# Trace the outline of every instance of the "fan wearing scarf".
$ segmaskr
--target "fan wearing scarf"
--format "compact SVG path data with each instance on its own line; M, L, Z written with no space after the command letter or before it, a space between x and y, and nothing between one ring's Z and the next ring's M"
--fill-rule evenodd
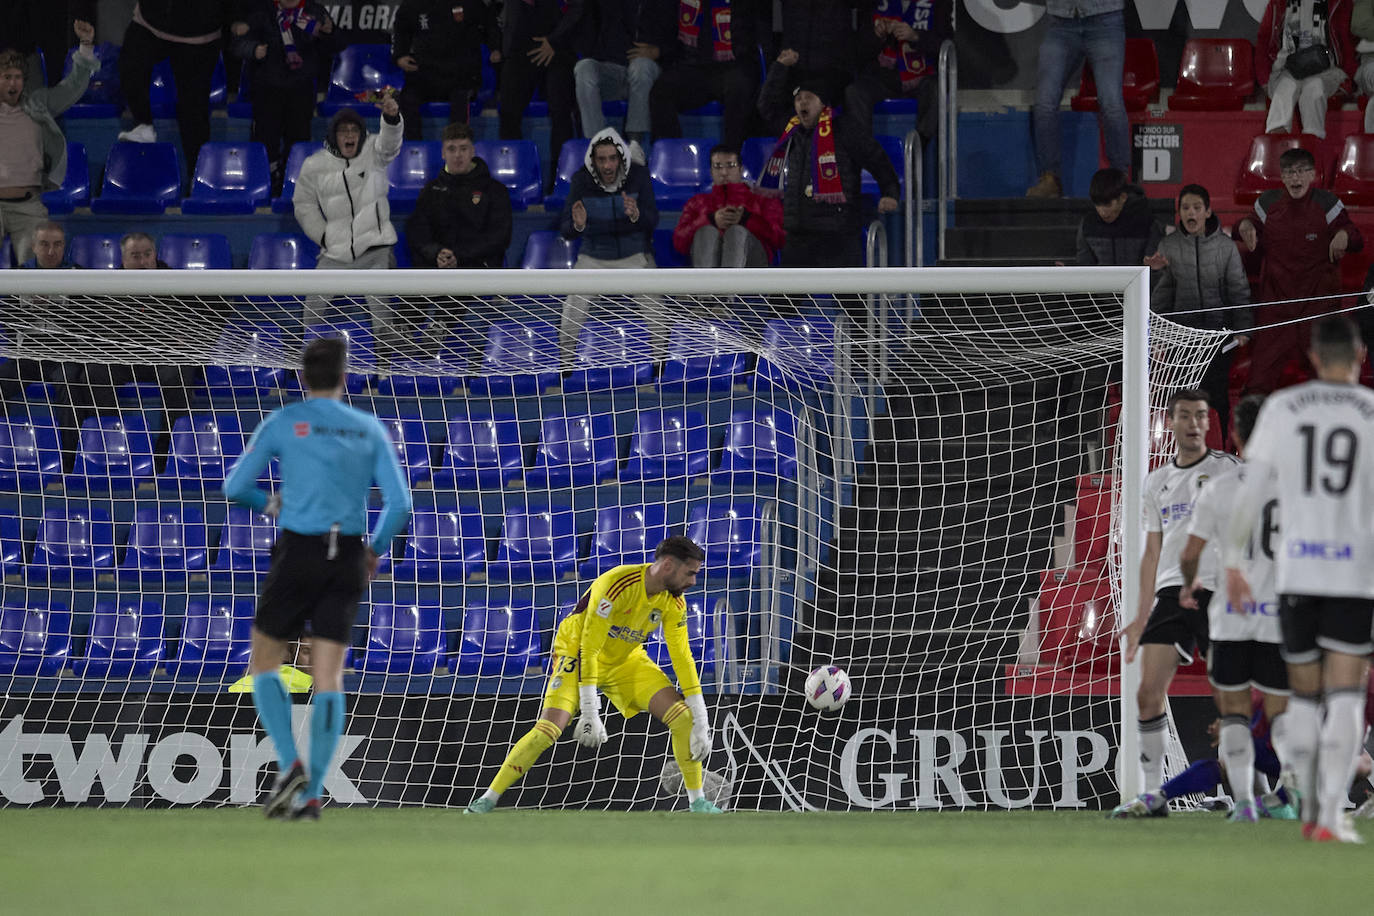
M918 100L917 130L925 141L934 139L938 119L935 74L941 42L952 35L953 0L878 0L871 14L871 27L861 31L863 64L858 77L844 92L844 108L856 128L872 134L873 107L879 100L909 98Z
M1296 106L1300 118L1302 133L1322 138L1326 136L1325 121L1329 98L1348 85L1349 80L1355 76L1358 59L1351 30L1352 0L1269 0L1259 27L1256 43L1255 71L1263 78L1268 73L1265 89L1271 100L1265 127L1266 132L1288 133Z
M448 102L450 107L448 123L468 123L472 100L482 83L483 53L493 63L500 61L500 36L496 9L483 0L403 0L394 21L392 36L392 59L406 74L404 86L398 99L404 123L406 140L422 140L422 104L429 102ZM493 51L483 52L483 42Z
M785 241L781 254L781 267L836 267L863 266L862 224L865 213L860 188L861 170L867 170L877 179L881 194L878 210L885 213L898 209L899 179L885 152L872 135L858 132L849 121L838 119L824 97L824 86L810 82L795 86L791 92L793 113L765 165L758 187L759 194L783 197ZM786 114L789 60L782 55L770 70L759 105L770 122Z

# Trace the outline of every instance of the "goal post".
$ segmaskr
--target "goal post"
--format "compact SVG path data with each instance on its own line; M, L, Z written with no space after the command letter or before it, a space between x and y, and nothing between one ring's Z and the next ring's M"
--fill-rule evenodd
M684 531L708 547L704 583L689 593L692 636L718 737L707 784L737 809L1107 807L1138 792L1134 665L1123 665L1117 631L1133 615L1139 590L1141 484L1160 443L1149 432L1165 388L1195 383L1220 338L1150 316L1148 269L1069 267L763 270L0 272L0 357L25 366L0 400L0 559L5 577L0 649L0 804L248 804L271 760L241 692L243 622L260 579L271 521L232 517L216 483L264 413L302 395L292 373L310 333L354 334L348 400L387 421L417 496L416 516L361 610L347 669L350 725L326 791L338 803L463 805L540 709L553 627L599 570L643 558L662 533ZM517 806L666 808L677 803L665 730L645 717L613 718L612 741L593 759L562 741L510 795ZM821 662L848 669L855 698L835 715L808 709L800 683ZM1105 501L1094 533L1071 494L1095 473ZM579 299L582 323L569 324L567 299ZM659 639L645 647L670 670ZM310 711L297 701L298 732Z

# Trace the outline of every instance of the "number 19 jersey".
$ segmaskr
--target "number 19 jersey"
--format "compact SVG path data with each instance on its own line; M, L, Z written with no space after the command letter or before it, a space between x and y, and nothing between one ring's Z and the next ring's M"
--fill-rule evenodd
M1276 584L1279 594L1374 598L1374 392L1359 386L1317 380L1278 392L1266 399L1246 449L1247 461L1274 471L1283 527L1276 556Z

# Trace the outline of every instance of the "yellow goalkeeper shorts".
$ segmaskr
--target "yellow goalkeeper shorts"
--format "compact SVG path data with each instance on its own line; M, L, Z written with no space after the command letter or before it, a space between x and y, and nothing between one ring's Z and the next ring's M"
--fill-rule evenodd
M672 683L659 666L650 658L640 645L619 665L601 667L599 689L625 718L630 718L647 709L651 698L664 688L672 688ZM574 715L579 711L579 663L578 628L561 626L555 638L551 672L544 699L544 708L557 708Z

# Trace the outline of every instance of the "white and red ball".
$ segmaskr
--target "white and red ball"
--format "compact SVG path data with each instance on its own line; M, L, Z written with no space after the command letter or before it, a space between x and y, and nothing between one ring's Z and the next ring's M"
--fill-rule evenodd
M849 678L844 670L834 665L825 665L815 669L808 677L805 683L806 700L814 708L824 712L837 710L847 702L852 691Z

